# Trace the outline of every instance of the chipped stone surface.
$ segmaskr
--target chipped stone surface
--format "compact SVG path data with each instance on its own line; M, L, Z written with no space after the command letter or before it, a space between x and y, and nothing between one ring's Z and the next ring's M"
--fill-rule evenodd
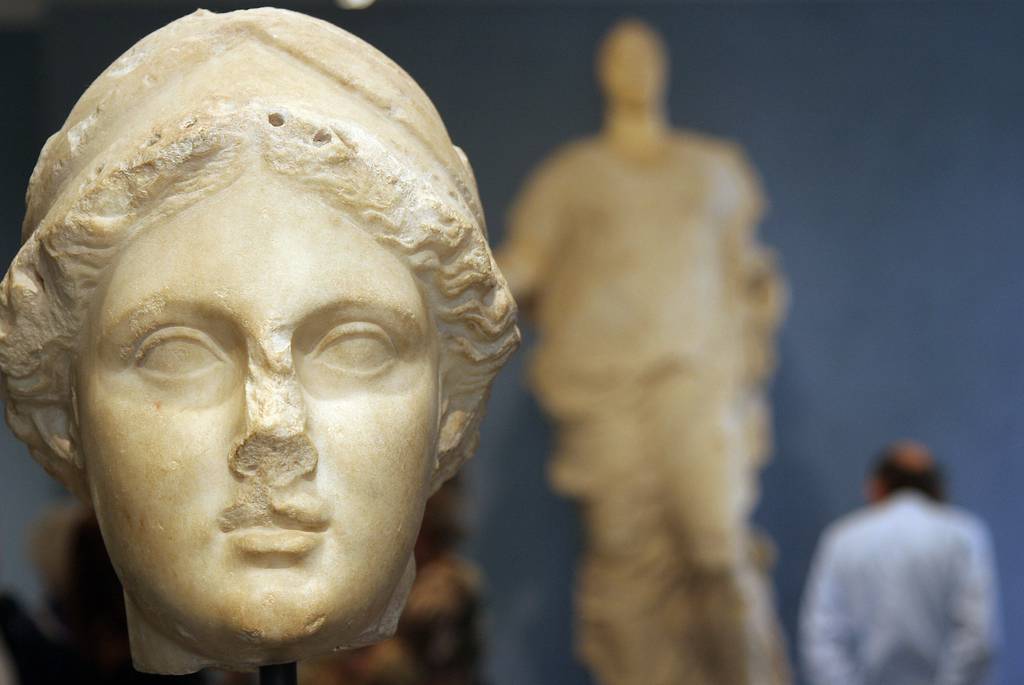
M541 165L527 183L511 213L508 238L498 257L515 295L538 325L539 341L531 362L531 384L558 427L557 449L549 469L554 488L580 503L587 540L577 583L577 649L603 685L764 685L787 682L789 675L764 568L770 555L749 529L748 518L756 499L756 477L770 447L768 410L764 387L774 365L775 337L786 295L772 256L754 237L762 203L758 181L738 146L697 133L670 130L663 106L667 63L661 39L646 25L630 20L614 28L599 54L598 73L608 102L604 129L597 137L569 144Z
M373 642L393 632L414 574L412 551L426 499L473 451L491 380L518 343L514 302L491 256L472 172L425 95L405 73L378 51L336 27L293 12L263 9L217 15L200 10L144 38L98 77L42 152L30 183L22 247L0 287L0 371L8 423L44 467L95 508L114 566L124 584L135 667L155 673L186 673L207 666L248 669Z

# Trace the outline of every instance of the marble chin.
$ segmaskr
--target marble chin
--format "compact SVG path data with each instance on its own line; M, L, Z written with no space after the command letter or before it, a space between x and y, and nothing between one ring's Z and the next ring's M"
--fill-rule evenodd
M411 558L383 609L366 606L360 611L339 611L336 599L312 596L307 588L298 588L285 577L269 582L264 578L251 587L252 594L232 600L226 597L209 609L208 616L191 614L178 623L173 616L155 606L142 611L130 594L126 593L125 600L135 669L145 672L168 674L188 674L208 667L235 670L252 670L269 663L285 663L341 648L355 648L387 639L394 634L415 575L414 562ZM150 621L151 616L161 616L161 626L157 627Z

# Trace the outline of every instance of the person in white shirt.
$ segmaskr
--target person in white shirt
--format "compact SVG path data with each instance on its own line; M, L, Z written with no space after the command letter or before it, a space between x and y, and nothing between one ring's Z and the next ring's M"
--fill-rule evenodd
M884 449L867 486L870 505L833 523L821 536L803 599L800 621L801 655L808 679L814 685L982 685L991 669L999 638L996 578L990 536L986 525L973 515L945 503L942 474L925 446L905 441Z

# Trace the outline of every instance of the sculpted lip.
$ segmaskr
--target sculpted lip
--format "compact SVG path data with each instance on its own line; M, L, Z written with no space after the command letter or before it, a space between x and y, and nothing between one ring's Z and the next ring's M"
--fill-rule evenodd
M301 557L308 554L321 544L331 521L330 506L314 493L284 493L271 491L261 479L242 482L247 491L240 496L238 501L223 511L218 520L219 527L227 536L235 550L247 557L264 557L263 561L279 562L281 557Z
M303 555L307 554L317 547L322 541L322 533L311 531L265 527L238 530L230 533L231 540L241 551L247 554L258 555L270 554L279 555Z

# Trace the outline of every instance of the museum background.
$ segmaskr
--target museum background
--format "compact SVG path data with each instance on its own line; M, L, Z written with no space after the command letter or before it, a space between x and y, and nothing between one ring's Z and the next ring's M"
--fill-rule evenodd
M775 577L782 616L791 641L809 557L824 525L861 503L860 481L875 450L890 439L911 435L931 445L949 470L953 501L979 513L992 527L1001 578L1005 638L997 683L1024 683L1024 655L1016 647L1024 629L1024 554L1019 547L1024 436L1019 404L1024 395L1024 324L1017 299L1024 291L1024 215L1024 4L975 2L593 2L381 0L367 11L345 12L325 2L279 3L335 22L387 52L424 87L474 166L495 245L501 244L505 211L529 169L561 143L597 130L601 113L592 75L593 50L604 31L619 16L640 15L665 33L672 55L672 123L742 142L761 175L772 205L762 228L763 240L779 252L792 294L773 391L776 443L756 520L778 542L780 557ZM482 565L488 586L488 673L495 684L589 683L571 652L571 583L581 537L572 507L551 493L544 471L552 434L522 381L531 335L527 325L527 345L497 381L480 449L468 475L470 537L465 551ZM193 8L178 2L69 2L39 14L10 2L1 41L0 246L7 263L17 250L26 181L45 137L58 129L78 94L105 66L140 37ZM59 491L6 430L0 438L0 584L29 596L37 590L24 549L24 528ZM210 10L252 6L209 2Z

